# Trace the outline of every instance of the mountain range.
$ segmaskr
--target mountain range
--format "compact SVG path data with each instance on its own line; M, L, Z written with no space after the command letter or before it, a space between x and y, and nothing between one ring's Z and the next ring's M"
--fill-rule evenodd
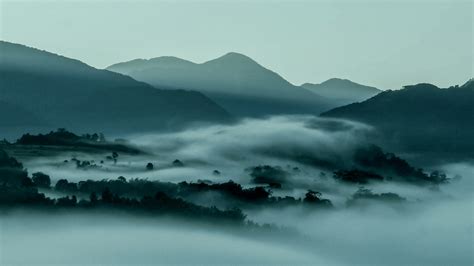
M331 79L320 84L293 85L276 73L267 69L245 55L232 52L216 59L200 64L173 57L161 57L148 60L139 59L113 65L105 70L97 69L77 60L18 44L0 41L0 130L3 136L55 129L59 127L67 128L79 132L98 132L118 134L165 130L175 130L202 123L228 123L242 117L282 114L312 114L358 121L372 125L383 135L382 139L396 151L413 152L453 153L474 156L474 83L472 79L463 85L442 89L430 84L420 84L407 86L400 90L383 91L342 79Z
M141 131L173 129L201 122L228 122L234 119L227 111L199 92L180 90L163 90L135 80L127 76L109 71L96 69L79 61L18 44L0 41L0 110L2 122L0 128L3 133L14 130L10 133L23 133L27 130L63 127L81 132L96 131L125 132L133 130Z
M372 97L376 95L382 91L374 87L367 86L356 83L346 79L333 78L319 84L306 83L301 86L333 102L333 106L334 105L340 106L356 102L363 101Z
M384 91L365 101L342 106L321 114L321 116L349 119L373 125L381 131L385 140L391 144L393 149L412 152L432 152L438 154L469 154L473 159L474 153L474 81L471 79L463 85L442 89L430 84L421 84L406 86L400 90L390 90Z
M138 59L109 66L108 70L128 75L136 79L161 88L184 88L201 92L223 107L235 116L262 116L280 114L317 114L343 104L351 103L357 100L363 100L376 94L379 90L347 81L341 82L332 82L336 79L320 84L322 89L314 90L313 87L318 85L297 86L292 84L276 73L264 67L250 58L242 54L232 52L220 57L200 64L174 57L165 56L149 59ZM338 97L346 92L347 97ZM337 94L331 96L331 89Z

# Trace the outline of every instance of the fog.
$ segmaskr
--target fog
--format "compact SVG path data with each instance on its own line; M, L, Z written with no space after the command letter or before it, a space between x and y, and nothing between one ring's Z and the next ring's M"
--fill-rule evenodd
M316 258L312 255L301 251L288 245L271 244L258 240L243 237L226 232L182 224L176 221L153 221L125 216L84 215L50 216L17 213L2 219L1 250L2 258L0 262L8 264L69 264L81 265L103 263L132 265L141 264L160 264L164 265L175 264L226 264L230 262L240 264L287 263L309 263Z
M312 176L319 175L319 171L315 171L315 167L321 171L334 166L342 166L350 161L351 151L356 147L364 145L374 133L369 126L353 122L330 119L323 119L307 116L280 116L267 119L249 119L234 125L222 125L196 128L176 133L162 134L134 135L127 138L131 143L146 151L148 155L138 156L129 156L121 154L116 165L107 160L102 168L85 171L75 171L75 165L62 163L66 159L75 158L83 160L93 160L97 163L105 158L104 154L95 155L71 152L52 157L26 158L22 160L30 172L42 171L49 174L56 180L65 177L79 179L89 178L94 179L115 178L119 175L169 181L176 181L206 179L221 181L231 179L246 183L249 175L245 172L246 168L263 164L296 167L309 171L301 175ZM312 163L311 167L301 162L302 157L310 159L321 164L319 169L317 163ZM176 158L184 163L184 167L173 167L172 163ZM146 162L152 162L155 166L153 171L145 171ZM217 177L212 174L213 170L219 170L222 174ZM298 180L298 175L293 177Z
M454 167L447 167L466 176L457 183L447 185L438 192L436 198L429 192L419 188L417 197L425 200L407 203L402 206L392 206L380 203L370 203L362 208L341 208L333 211L309 213L297 209L275 210L261 211L249 214L249 218L258 222L273 221L286 225L290 225L310 236L314 241L312 249L333 259L336 264L415 265L473 265L473 202L474 198L472 194L474 165L459 165ZM458 167L465 169L460 172Z
M259 222L270 222L295 228L302 236L295 235L295 241L276 235L272 237L262 238L207 226L195 226L177 221L144 219L134 217L100 214L51 215L17 212L1 216L1 260L2 264L96 264L100 263L121 264L271 264L347 265L351 264L404 265L472 265L473 261L472 186L472 176L474 165L463 165L459 164L445 167L464 177L459 181L443 187L441 193L447 196L424 202L410 203L401 210L382 204L371 204L364 208L339 208L329 211L317 211L310 213L301 209L264 210L248 213L250 219Z
M347 204L360 185L338 183L331 177L334 170L351 166L353 150L369 143L378 136L373 128L359 123L302 116L285 116L262 120L250 119L234 125L202 127L171 134L130 135L127 140L146 151L144 155L133 155L120 154L116 164L106 160L101 168L77 169L74 164L62 162L73 157L83 160L103 161L106 154L66 153L50 157L22 159L30 174L39 170L52 176L53 181L62 178L75 181L90 179L116 178L120 176L175 182L205 180L224 182L231 179L246 186L252 186L248 168L259 165L279 166L288 173L288 181L281 190L274 190L273 195L302 197L308 188L322 192L323 197L331 200L335 208L328 210L309 209L301 207L244 209L247 219L263 224L268 223L294 230L291 237L280 233L263 237L227 228L194 225L188 222L167 219L143 218L113 214L38 214L20 211L1 215L0 263L5 264L109 264L276 264L347 265L351 264L402 265L473 265L473 212L474 162L463 162L433 167L445 172L450 179L450 183L437 186L420 186L390 182L383 182L364 185L375 193L393 192L405 198L406 202L392 203L367 200L353 206ZM144 168L151 161L155 167L150 172ZM172 165L174 159L179 159L185 166ZM214 169L220 171L220 175L213 174Z

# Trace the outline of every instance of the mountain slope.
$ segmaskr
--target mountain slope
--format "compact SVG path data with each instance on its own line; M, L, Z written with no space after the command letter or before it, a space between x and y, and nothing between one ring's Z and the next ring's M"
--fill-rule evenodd
M374 87L367 86L356 83L346 79L333 78L319 84L306 83L301 86L317 94L332 100L337 101L339 105L344 105L355 102L359 102L367 99L376 95L382 91Z
M112 133L167 129L181 127L198 122L220 122L232 120L230 115L222 108L200 93L180 90L160 90L126 76L105 70L99 70L91 67L79 61L21 45L0 41L0 101L20 107L47 122L48 127L66 127L74 130L87 131L108 131ZM27 129L33 125L25 122L22 128Z
M229 53L221 57L201 64L195 63L174 57L160 57L147 60L139 59L113 65L106 69L129 75L136 79L159 87L178 88L184 88L198 91L205 94L232 113L242 116L256 116L278 114L307 113L316 114L328 109L329 105L325 99L303 88L291 84L276 73L265 68L247 56L236 53Z
M350 119L374 125L391 141L395 148L416 152L420 151L447 152L470 154L474 153L474 84L472 80L461 86L456 86L446 89L442 89L430 84L420 84L406 87L402 90L392 91L385 91L361 103L355 103L325 112L322 116Z

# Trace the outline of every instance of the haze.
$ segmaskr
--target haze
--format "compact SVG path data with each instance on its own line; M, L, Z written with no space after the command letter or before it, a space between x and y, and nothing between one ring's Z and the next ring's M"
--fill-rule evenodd
M428 82L443 87L461 83L472 75L473 49L472 17L473 6L472 1L384 1L380 2L360 1L306 1L294 3L282 1L205 1L180 1L176 3L165 1L97 1L7 1L1 0L0 39L41 48L83 61L95 67L102 68L114 63L139 58L149 58L166 55L173 55L197 62L203 62L233 51L245 54L287 78L291 82L298 85L307 82L318 83L333 77L342 77L384 89L397 89L404 85Z

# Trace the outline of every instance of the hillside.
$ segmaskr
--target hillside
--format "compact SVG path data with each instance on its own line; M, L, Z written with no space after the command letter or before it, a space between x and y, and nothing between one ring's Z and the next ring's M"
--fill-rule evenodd
M106 69L129 75L136 79L158 87L177 88L184 88L202 92L235 115L242 116L257 116L277 114L318 114L332 106L327 100L301 87L293 85L276 73L263 67L252 59L244 55L236 53L229 53L221 57L199 64L174 57L160 57L147 60L139 59L113 65Z
M123 132L140 132L154 130L174 129L200 122L224 122L232 120L231 116L222 108L200 93L181 90L161 90L123 75L105 70L98 70L79 61L21 45L1 41L0 46L0 100L6 104L17 106L27 113L31 113L40 120L48 122L40 126L46 129L54 129L60 127L65 127L79 132L96 131L107 131L112 134ZM33 125L26 120L20 124L16 115L4 117L4 124L16 123L18 134L33 129Z
M430 151L442 153L447 152L472 154L474 150L474 84L472 80L461 86L454 86L447 89L442 89L430 84L422 84L407 86L400 90L392 91L385 91L361 103L355 103L328 111L321 115L325 117L335 117L359 121L373 125L379 129L395 148L413 152Z
M333 78L319 84L306 83L301 86L317 94L332 100L337 101L339 105L344 105L365 100L376 95L382 91L374 87L367 86L356 83L346 79Z

